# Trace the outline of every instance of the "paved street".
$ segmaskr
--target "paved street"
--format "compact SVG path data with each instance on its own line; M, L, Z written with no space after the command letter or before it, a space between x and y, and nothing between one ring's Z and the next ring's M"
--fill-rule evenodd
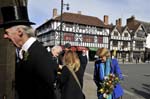
M120 67L123 73L124 79L121 84L124 89L125 95L121 98L124 99L150 99L150 72L149 74L150 70L150 64L120 64ZM90 62L87 66L84 78L84 86L83 90L86 96L86 99L97 99L96 92L96 87L94 82L93 81L93 75L94 65L93 67L94 63L92 62Z

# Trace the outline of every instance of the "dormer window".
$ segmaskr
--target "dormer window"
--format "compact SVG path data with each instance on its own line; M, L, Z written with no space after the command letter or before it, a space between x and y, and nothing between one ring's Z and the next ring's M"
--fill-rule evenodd
M128 37L128 33L126 33L125 32L124 37Z
M118 36L118 32L116 30L114 33L114 36Z
M137 37L139 37L144 38L145 36L145 35L144 31L140 30L137 32Z

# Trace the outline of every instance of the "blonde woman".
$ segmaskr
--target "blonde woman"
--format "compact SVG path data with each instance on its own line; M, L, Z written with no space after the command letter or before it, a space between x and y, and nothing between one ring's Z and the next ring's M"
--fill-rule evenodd
M116 84L113 89L112 93L106 94L99 90L102 89L103 85L102 84L104 81L105 77L106 77L111 74L117 75L119 79L123 79L121 71L119 67L118 61L114 58L115 59L111 59L110 56L111 56L109 50L106 48L101 48L99 49L98 49L96 54L97 54L98 57L99 55L99 59L95 61L94 74L94 79L95 83L97 86L97 93L98 99L119 99L119 97L121 97L124 93L123 94L123 90L118 82L117 84Z
M63 59L64 65L62 69L61 80L61 90L62 94L61 95L61 99L84 99L84 94L82 93L81 86L81 79L83 79L79 77L83 77L79 75L81 74L76 72L79 72L80 68L80 62L78 57L76 53L70 50L71 51L67 51L64 56ZM73 72L75 73L78 80L78 82L75 78L72 73Z

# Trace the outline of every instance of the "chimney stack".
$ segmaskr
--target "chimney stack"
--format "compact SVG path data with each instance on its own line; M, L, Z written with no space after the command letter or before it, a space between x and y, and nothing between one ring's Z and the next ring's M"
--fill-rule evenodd
M135 16L131 16L131 17L127 19L127 25L133 23L134 25L135 21Z
M53 17L54 19L57 15L57 9L55 7L53 10Z
M104 24L107 25L108 25L108 15L104 15Z
M117 21L116 19L116 25L120 27L122 26L122 19L120 17Z
M107 25L108 25L108 18L110 18L106 15L104 15L104 24Z
M120 18L118 20L120 28L122 25L122 19Z

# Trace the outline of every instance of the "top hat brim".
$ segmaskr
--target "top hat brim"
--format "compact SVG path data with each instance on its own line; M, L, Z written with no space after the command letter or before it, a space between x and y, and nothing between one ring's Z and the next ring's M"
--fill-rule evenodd
M35 25L35 23L27 21L21 20L14 20L16 21L12 21L6 22L2 24L0 24L0 28L7 28L17 25L25 25L30 26L31 25Z

